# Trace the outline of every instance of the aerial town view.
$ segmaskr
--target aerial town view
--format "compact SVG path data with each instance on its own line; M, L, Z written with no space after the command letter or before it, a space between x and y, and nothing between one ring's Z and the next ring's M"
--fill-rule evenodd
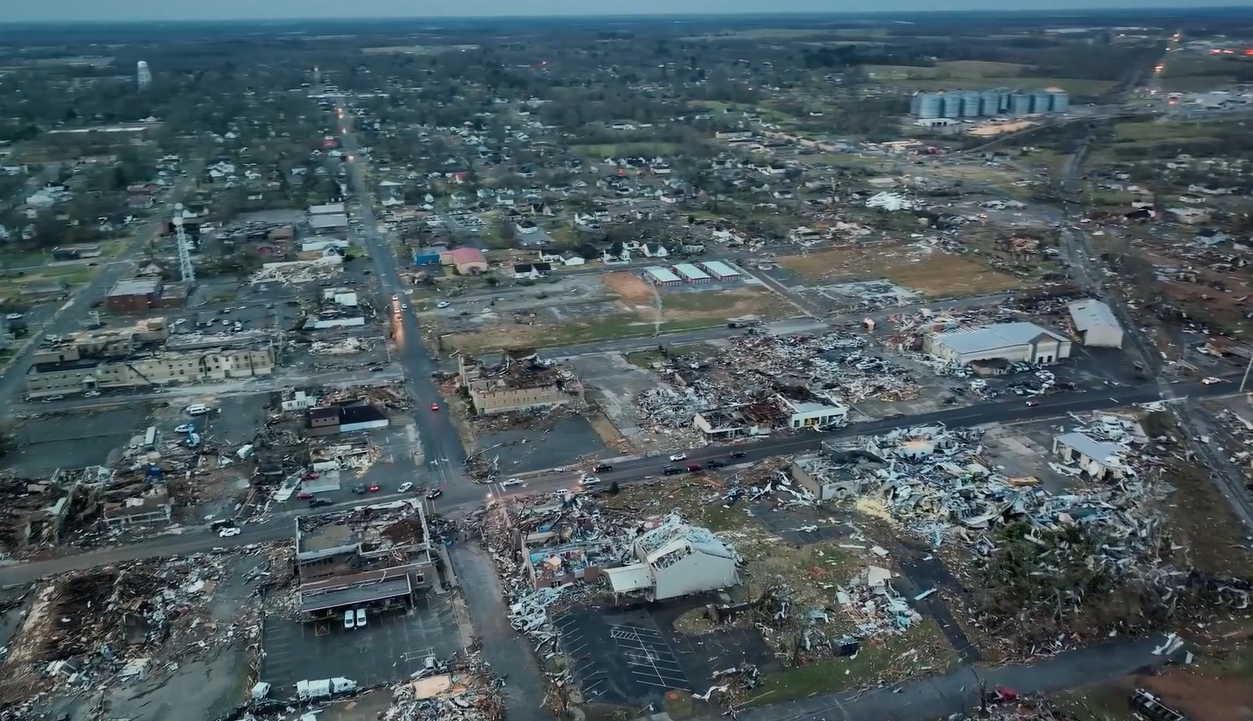
M1253 720L1253 7L1111 8L1115 1L1020 8L973 0L816 10L804 0L749 0L720 11L702 0L603 8L552 0L525 7L484 0L437 8L391 1L45 2L0 17L0 721L1213 721Z

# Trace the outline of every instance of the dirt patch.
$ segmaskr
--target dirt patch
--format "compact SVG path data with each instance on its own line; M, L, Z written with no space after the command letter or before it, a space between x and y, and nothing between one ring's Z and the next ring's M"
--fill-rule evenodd
M796 273L809 284L824 284L885 279L930 298L955 297L993 293L1023 288L1023 280L990 268L976 260L940 252L929 252L910 245L872 248L846 248L778 258L779 264Z
M605 444L607 446L619 452L627 452L632 450L631 444L613 424L604 413L597 413L589 417L589 424Z
M638 276L628 272L617 272L604 275L604 282L626 308L646 322L656 322L658 299L661 304L663 321L684 321L708 319L757 319L762 320L783 318L795 314L795 309L765 288L743 285L724 287L714 285L694 288L677 289L655 288Z
M654 288L637 275L626 271L618 271L603 275L603 283L626 304L630 307L642 304L647 304L651 305L655 303Z

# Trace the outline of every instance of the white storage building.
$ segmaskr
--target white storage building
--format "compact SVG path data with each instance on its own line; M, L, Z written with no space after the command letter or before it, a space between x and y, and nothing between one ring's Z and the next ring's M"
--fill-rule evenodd
M688 263L684 263L673 266L672 270L687 283L708 283L713 280L709 275L695 265Z
M676 286L682 283L682 279L670 270L663 267L650 267L645 269L643 274L646 280L657 286Z
M1123 330L1109 306L1104 302L1093 299L1085 299L1069 303L1068 308L1073 324L1080 335L1084 346L1111 348L1122 348Z
M741 277L741 273L730 265L722 261L714 260L701 263L700 266L714 278L721 282L737 280Z
M689 526L676 516L671 516L665 523L637 537L632 544L632 552L635 562L621 567L606 569L605 574L615 594L638 593L656 601L726 588L738 584L737 553L706 528Z
M930 334L924 340L923 351L936 357L963 365L981 361L1000 360L1011 362L1054 363L1071 356L1071 341L1062 335L1029 322L1015 322L989 325L982 327Z

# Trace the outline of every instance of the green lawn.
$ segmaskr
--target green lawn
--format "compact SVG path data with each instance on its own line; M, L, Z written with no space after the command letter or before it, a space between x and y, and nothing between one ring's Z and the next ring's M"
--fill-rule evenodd
M651 157L672 155L678 151L678 146L673 143L651 142L622 142L624 143L575 145L570 147L570 151L600 160L610 157L637 156Z
M1115 81L1069 78L1008 77L982 76L966 78L924 78L886 79L883 83L904 90L931 90L954 89L979 90L1005 87L1029 89L1052 87L1056 86L1075 96L1094 96L1102 93L1115 85Z

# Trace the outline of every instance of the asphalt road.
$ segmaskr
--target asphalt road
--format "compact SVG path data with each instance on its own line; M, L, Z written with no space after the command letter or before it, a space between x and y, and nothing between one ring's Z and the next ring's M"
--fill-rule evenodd
M828 432L810 433L731 446L709 446L687 451L687 462L704 464L707 460L722 459L739 464L774 456L819 450L822 440L888 431L903 427L940 423L955 427L979 425L986 423L1037 420L1073 413L1115 408L1162 399L1155 385L1111 388L1105 393L1094 392L1062 394L1041 398L1039 406L1027 406L1019 400L852 425ZM290 538L294 531L291 519L305 510L261 524L244 526L240 535L224 539L204 529L132 545L113 547L48 561L20 564L0 568L0 586L28 582L47 575L106 564L151 557L201 552L220 547L230 547ZM489 495L515 497L562 488L574 488L584 469L539 475L528 480L525 486L502 489L497 485L474 485L462 482L448 487L443 497L434 504L443 512L469 510L479 506ZM598 474L604 484L637 482L661 476L661 468L671 464L665 456L617 461L612 472ZM1174 386L1177 397L1219 396L1234 393L1239 374L1232 374L1226 382L1207 386L1198 382ZM322 513L352 507L355 501L316 511ZM401 497L396 495L372 497L368 502L379 503ZM728 458L730 449L746 453L743 459Z
M429 483L447 488L467 484L461 471L466 455L459 435L446 410L448 404L432 381L432 373L439 369L423 346L416 318L411 307L393 318L394 344L406 377L405 386L415 403L414 418L430 474ZM396 259L385 239L379 234L371 196L365 183L357 140L351 128L352 113L340 112L339 119L343 149L353 160L347 161L348 171L358 208L362 234L375 267L375 272L384 292L400 296L404 302L408 302ZM432 404L437 404L442 410L432 411Z

